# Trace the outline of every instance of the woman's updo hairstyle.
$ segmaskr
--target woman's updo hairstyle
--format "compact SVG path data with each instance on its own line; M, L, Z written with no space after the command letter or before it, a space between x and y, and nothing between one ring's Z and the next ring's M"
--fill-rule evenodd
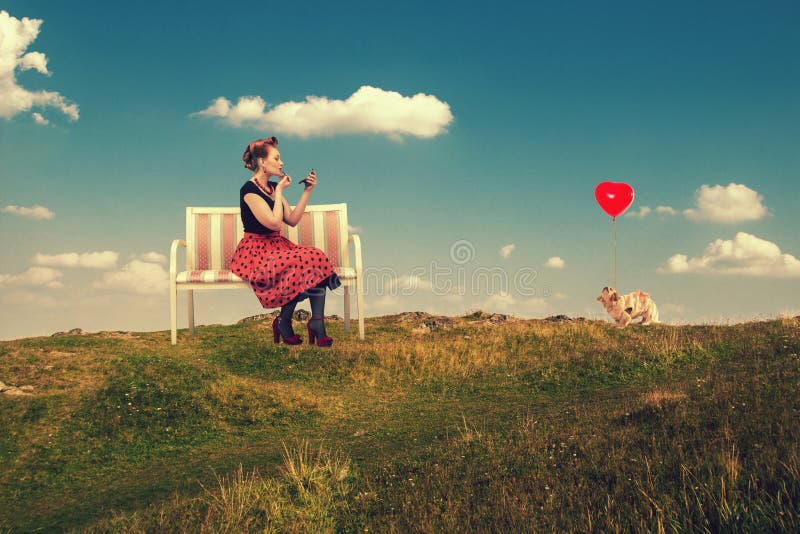
M257 158L266 158L268 154L268 146L277 147L278 145L278 140L275 136L268 138L255 140L248 145L242 157L244 164L244 166L254 172L258 170Z

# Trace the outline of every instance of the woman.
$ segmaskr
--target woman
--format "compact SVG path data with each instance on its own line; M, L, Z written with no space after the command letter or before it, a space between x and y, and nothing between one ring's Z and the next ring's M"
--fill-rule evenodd
M283 224L294 226L301 220L311 192L317 183L317 177L313 169L306 178L304 190L295 208L291 209L283 196L283 190L293 182L284 172L276 137L257 140L249 144L242 157L245 167L253 171L253 176L240 189L241 216L245 232L232 257L230 268L236 275L249 282L264 309L281 307L280 315L273 321L273 338L276 345L282 338L284 343L292 345L302 343L302 339L292 330L292 318L297 302L310 298L311 317L307 325L310 343L322 347L331 347L333 340L325 334L324 309L327 288L336 289L341 283L331 263L322 251L314 247L294 244L280 234ZM281 177L278 183L268 181L271 176Z

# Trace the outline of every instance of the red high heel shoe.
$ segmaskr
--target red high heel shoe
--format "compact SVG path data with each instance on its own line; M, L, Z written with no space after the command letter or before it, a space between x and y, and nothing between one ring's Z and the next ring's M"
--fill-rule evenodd
M309 344L314 345L316 340L316 345L319 347L329 347L333 344L333 339L328 336L321 337L317 337L310 325L311 321L318 320L325 320L322 317L318 318L313 318L313 317L308 320L307 326L309 337Z
M278 325L281 318L282 317L278 316L274 320L272 324L273 334L273 339L275 344L279 344L281 338L285 344L292 345L297 345L302 343L302 339L299 335L295 334L287 338L282 335L279 330Z

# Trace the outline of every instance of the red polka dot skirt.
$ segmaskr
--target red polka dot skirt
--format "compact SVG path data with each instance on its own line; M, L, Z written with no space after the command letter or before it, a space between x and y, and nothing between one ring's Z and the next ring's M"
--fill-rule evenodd
M328 289L336 289L341 283L330 261L320 249L304 245L297 245L278 233L266 235L245 232L234 253L230 263L230 270L241 278L249 282L263 308L275 308L280 307L296 298L299 294L326 281Z

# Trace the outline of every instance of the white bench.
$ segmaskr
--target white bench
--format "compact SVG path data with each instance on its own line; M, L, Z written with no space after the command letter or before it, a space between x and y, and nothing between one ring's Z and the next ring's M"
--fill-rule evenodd
M177 291L182 290L187 292L189 333L193 335L195 330L193 294L194 290L245 288L251 291L249 283L228 270L231 258L244 232L239 207L186 207L186 240L175 239L172 243L170 253L170 272L169 277L171 341L174 346L177 342ZM348 235L347 204L309 205L295 228L284 224L281 233L295 244L315 246L325 252L341 281L344 292L344 330L350 332L351 287L355 286L359 328L359 339L364 340L363 272L360 239L358 235ZM179 246L186 248L186 271L177 272L177 254ZM350 266L349 243L354 245L355 268Z

